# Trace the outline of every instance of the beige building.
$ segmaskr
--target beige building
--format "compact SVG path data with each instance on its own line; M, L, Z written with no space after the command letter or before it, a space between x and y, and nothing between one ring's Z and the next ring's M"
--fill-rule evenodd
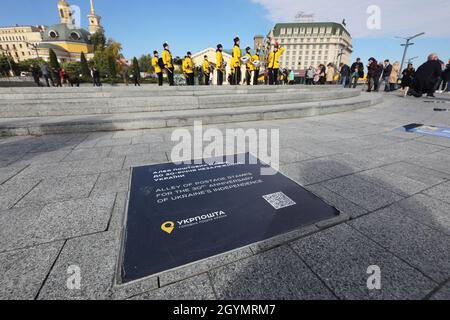
M196 67L198 66L202 66L203 60L204 62L204 58L205 54L207 56L210 63L210 64L214 65L213 84L217 84L217 71L215 70L216 60L216 49L215 49L211 47L209 48L208 48L193 54L192 57L193 62ZM230 68L232 56L229 54L225 52L223 52L223 56L224 60L227 64L226 70L226 74L224 76L224 84L228 84L228 80L227 82L228 77L231 72L231 68Z
M25 60L38 57L34 46L41 44L43 33L46 27L42 26L16 26L12 27L0 27L0 54L6 54L13 58L14 62L19 62Z
M300 22L296 23L284 23L276 24L267 37L266 48L268 50L272 48L276 41L287 49L280 59L281 67L295 70L306 69L311 65L316 66L320 64L324 64L333 63L337 65L341 62L349 64L351 60L351 55L353 51L352 42L352 37L343 25L338 23L324 22Z

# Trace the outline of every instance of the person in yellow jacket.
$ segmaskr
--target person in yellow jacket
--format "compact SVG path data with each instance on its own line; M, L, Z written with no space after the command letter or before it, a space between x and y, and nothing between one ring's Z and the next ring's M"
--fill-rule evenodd
M246 55L244 55L248 58L248 62L246 65L246 75L245 80L247 85L250 85L251 83L251 79L252 73L254 69L252 62L251 48L247 46L246 51Z
M285 49L284 47L280 48L278 43L276 43L272 52L270 52L268 60L269 80L269 85L273 85L274 84L278 85L279 83L279 71L280 67L279 60L280 56L284 53Z
M261 50L257 49L255 54L252 57L253 75L254 77L253 81L253 85L258 85L258 80L260 71L260 67L257 67L253 65L254 62L259 61L260 61L260 51Z
M187 52L187 55L186 55L182 65L182 69L184 74L186 78L186 84L189 86L193 86L194 84L194 67L192 59L192 55L191 52Z
M240 84L242 75L241 74L241 56L240 41L239 37L234 38L234 43L233 52L232 50L234 72L233 83L234 85L238 85Z
M159 63L159 54L156 50L153 52L154 56L152 59L152 66L154 69L154 71L158 78L158 85L161 86L163 85L163 75L161 67Z
M222 44L218 44L217 46L216 55L216 60L217 80L217 85L221 86L222 84L223 86L223 81L225 70L225 68L223 56L223 48Z
M164 64L165 71L166 70L169 83L170 86L174 86L174 68L172 59L172 55L169 49L169 45L166 43L163 44L164 50L162 55L162 59Z
M204 85L209 85L210 77L210 67L211 69L210 63L206 54L204 57L204 60L202 64L203 77L204 81Z

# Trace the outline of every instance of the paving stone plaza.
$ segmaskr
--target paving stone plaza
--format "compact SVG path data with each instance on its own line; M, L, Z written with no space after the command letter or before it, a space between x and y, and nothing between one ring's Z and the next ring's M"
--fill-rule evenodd
M447 108L450 96L437 94L439 104L420 99L400 97L399 93L369 94L327 86L313 89L295 86L287 88L164 89L159 92L153 87L133 88L26 89L0 89L0 299L359 299L450 299L450 139L406 132L397 129L412 123L450 127L450 113L432 111L437 107ZM280 129L280 171L341 212L340 217L314 224L280 236L173 270L123 285L117 284L121 243L125 222L131 167L170 162L172 129L184 127L191 131L194 119L202 120L206 127L233 128ZM381 270L381 290L369 290L367 284L369 266L378 266ZM79 266L82 278L80 290L68 289L68 268L73 265Z

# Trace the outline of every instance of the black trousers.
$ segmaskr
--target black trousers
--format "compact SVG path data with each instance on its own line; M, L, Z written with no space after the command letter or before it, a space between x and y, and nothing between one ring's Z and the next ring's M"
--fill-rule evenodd
M245 78L246 80L246 84L248 85L252 84L250 83L251 81L251 72L248 68L246 71L246 78Z
M163 73L161 72L159 73L157 73L158 81L158 85L161 86L163 85Z
M239 67L235 68L235 70L233 80L233 85L239 85L241 81L242 77L241 69L242 68Z
M221 86L222 84L223 86L223 82L224 74L222 70L217 70L217 85Z
M269 68L269 85L274 85L274 84L278 85L279 84L278 80L279 76L279 69L277 69Z
M133 77L135 87L136 86L140 86L140 82L138 77Z
M207 85L205 86L209 85L210 78L210 74L209 73L205 73L204 76L204 85Z
M171 68L166 68L167 75L169 84L170 86L174 86L174 69L173 67Z
M259 71L259 69L255 69L257 70L254 70L254 74L253 85L258 85Z
M186 84L189 86L194 86L194 73L190 73L186 74Z

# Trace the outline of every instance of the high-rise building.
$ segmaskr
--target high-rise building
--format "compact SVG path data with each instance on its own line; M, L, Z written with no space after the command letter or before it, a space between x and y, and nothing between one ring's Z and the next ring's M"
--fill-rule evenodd
M271 50L276 42L280 43L286 50L280 59L281 67L295 70L306 69L311 65L316 66L320 64L325 64L332 63L337 65L341 62L349 64L351 59L351 55L353 51L351 35L342 24L330 22L297 22L293 23L280 23L275 25L268 35L266 41L266 49Z
M45 26L15 26L11 27L0 27L0 55L4 54L10 56L15 62L19 62L25 60L37 57L36 47L42 40L42 35L45 29Z

